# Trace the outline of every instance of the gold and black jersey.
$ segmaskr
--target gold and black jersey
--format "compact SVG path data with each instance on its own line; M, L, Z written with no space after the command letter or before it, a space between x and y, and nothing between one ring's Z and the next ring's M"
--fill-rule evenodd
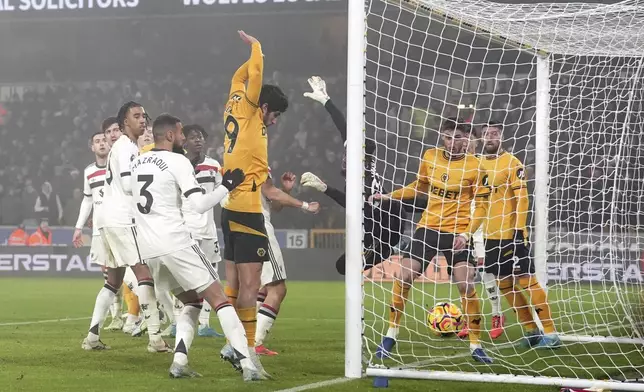
M243 170L245 174L245 180L231 192L222 206L230 211L256 213L262 213L261 194L261 186L266 180L268 176L268 165L267 136L266 127L263 122L262 111L259 107L259 97L262 87L263 57L260 44L255 42L252 46L250 59L238 69L232 79L229 99L225 107L224 120L225 131L223 165L224 171L233 170L238 168Z
M484 238L489 239L514 239L515 230L525 230L525 214L527 214L527 189L525 168L518 158L507 152L503 152L497 156L485 157L480 159L488 177L488 183L491 190L490 201L487 218L484 223Z
M395 199L411 199L426 196L428 200L427 206L418 224L418 228L427 228L443 232L454 233L466 233L471 219L471 204L474 199L479 197L483 198L489 196L489 189L486 185L487 179L485 172L481 165L479 158L471 154L466 154L458 158L450 157L443 148L433 148L426 151L422 158L416 181L405 187L393 192L390 196Z

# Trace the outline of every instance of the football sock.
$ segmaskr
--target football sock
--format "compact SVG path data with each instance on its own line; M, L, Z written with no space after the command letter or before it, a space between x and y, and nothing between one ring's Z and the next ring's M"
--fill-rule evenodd
M121 313L121 312L122 290L119 290L115 296L115 297L112 304L109 309L110 310L110 314L113 320L114 319L119 318Z
M138 287L140 307L148 326L148 335L152 341L154 335L160 335L160 323L159 314L157 306L157 301L154 289L154 284L152 280L141 280Z
M173 312L175 319L175 320L179 317L182 312L184 305L180 300L175 297L174 300L174 307ZM206 301L204 301L204 304L208 302Z
M99 292L96 298L95 305L94 307L88 335L88 340L94 342L99 341L99 331L107 315L109 308L112 304L118 290L107 283L106 282Z
M249 348L245 334L244 328L233 306L228 301L213 307L219 319L223 331L230 344L238 354L242 367L254 369L255 368L249 357Z
M519 280L521 287L528 291L531 303L540 320L543 327L543 332L546 334L552 334L556 332L553 319L552 321L551 310L547 298L547 294L538 281L533 275L528 277L523 277Z
M171 324L175 324L174 305L174 301L172 296L169 291L163 291L155 289L155 293L158 301L163 311L169 319Z
M475 290L474 290L469 295L465 294L461 296L463 309L466 317L466 321L469 331L470 348L472 349L480 347L480 337L481 333L480 326L481 322L480 307L480 301Z
M482 276L482 280L489 300L491 304L492 310L492 315L501 315L501 306L498 286L494 275L490 273L483 272Z
M232 288L227 285L224 288L224 292L228 299L231 305L236 308L236 303L238 294L238 290Z
M534 321L530 307L520 287L516 287L512 285L512 277L508 280L501 280L499 283L500 290L509 304L516 313L521 324L526 331L532 331L538 328Z
M123 285L123 293L128 311L128 315L138 316L140 311L140 307L138 297L134 293L127 285Z
M258 293L257 298L257 311L259 311L266 298L267 294L267 293L260 290Z
M255 307L251 308L241 308L237 309L239 316L239 318L243 325L245 331L248 344L248 347L255 347L255 339L257 324L257 312Z
M206 301L203 302L203 307L199 315L199 322L200 326L208 327L210 326L209 324L210 316L212 308L210 304Z
M400 280L396 279L393 284L393 292L389 318L389 328L399 328L401 318L404 313L405 303L408 297L411 285L407 284L403 284Z
M257 314L257 330L255 340L255 345L257 346L262 345L273 325L278 314L278 310L277 310L266 304L262 304Z
M196 304L186 304L183 308L182 312L176 320L176 333L174 353L174 363L185 366L188 362L188 352L193 341L198 318L201 311L202 305L198 303Z

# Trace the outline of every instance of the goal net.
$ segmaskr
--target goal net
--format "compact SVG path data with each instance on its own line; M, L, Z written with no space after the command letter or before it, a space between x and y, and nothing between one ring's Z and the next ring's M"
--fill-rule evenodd
M360 55L364 70L364 136L376 142L376 167L387 193L414 182L424 150L442 145L438 131L445 118L458 117L471 123L476 134L490 119L503 123L503 147L524 163L531 207L528 222L537 279L546 287L553 320L562 345L557 349L524 348L523 328L505 299L501 300L505 324L504 334L493 340L489 336L492 319L490 299L480 283L475 287L481 301L482 346L494 360L493 365L473 361L467 339L438 336L428 328L427 313L436 303L449 302L464 310L442 254L435 257L410 290L395 345L387 357L375 355L388 330L393 278L402 271L398 252L362 276L362 370L372 376L528 383L581 387L612 387L619 390L644 390L644 384L636 382L644 377L642 290L644 266L642 226L644 194L644 2L632 0L613 4L566 3L504 4L481 0L368 0L365 5L365 37L350 33L349 42L360 39L366 51ZM420 215L409 215L405 242L409 241ZM355 237L348 234L347 249L356 246ZM358 19L354 11L349 23ZM360 185L348 180L349 187Z

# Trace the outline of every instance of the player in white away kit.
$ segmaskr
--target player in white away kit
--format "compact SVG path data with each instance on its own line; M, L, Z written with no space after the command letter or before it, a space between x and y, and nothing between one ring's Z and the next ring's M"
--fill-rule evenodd
M222 185L207 194L197 181L190 161L184 155L172 152L172 148L181 147L185 140L180 119L164 114L155 119L153 126L155 148L139 157L133 162L131 181L136 222L140 232L141 255L149 266L159 287L173 292L185 306L177 320L174 360L170 368L170 376L176 378L201 376L189 368L187 354L194 337L196 324L202 307L200 297L208 301L217 313L225 334L232 345L246 381L260 380L265 378L256 365L257 357L254 352L248 350L244 328L233 307L224 293L216 271L194 239L184 220L182 205L186 203L197 212L202 214L211 209L223 199L227 194L244 180L244 173L239 169L223 174Z
M130 267L136 276L138 283L138 293L141 311L148 325L149 344L147 348L149 352L166 352L171 350L160 335L160 324L153 281L148 267L141 263L132 207L131 170L131 162L138 156L137 139L144 132L147 120L143 106L134 102L128 102L120 108L117 116L118 122L123 134L112 146L107 161L102 213L97 216L97 224L104 246L106 255L100 256L106 259L108 270L108 282L98 295L88 335L83 344L92 349L108 349L99 339L98 328L100 315L104 313L122 284L126 267Z
M84 171L84 184L83 189L84 197L81 204L72 240L75 247L83 247L82 230L93 210L94 216L98 215L101 209L107 156L109 152L109 147L104 132L100 131L93 134L90 140L90 149L95 155L95 162L87 166ZM101 258L105 254L97 225L92 225L92 236L90 252L90 256L92 263L100 265L105 279L106 284L107 280L106 260ZM110 330L120 330L123 326L123 322L120 317L120 299L116 295L114 301L110 308L112 319L112 323L105 329ZM102 325L105 319L106 313L98 324Z
M268 247L269 261L263 264L261 279L261 288L258 294L258 301L257 328L255 343L255 350L257 354L271 356L279 354L265 347L264 343L277 317L281 305L285 298L287 292L286 283L286 273L284 259L279 244L275 235L275 230L270 220L272 211L278 212L285 206L300 208L308 212L316 214L320 207L318 202L307 203L294 198L288 195L296 182L296 176L288 171L281 176L282 190L275 187L269 168L269 175L267 180L262 186L262 209L269 246Z
M202 126L194 124L185 126L183 130L186 141L185 146L186 156L192 164L197 181L206 192L211 192L222 183L221 167L218 161L202 153L203 152L207 134ZM189 203L183 203L182 210L187 226L193 237L197 242L207 258L212 264L214 269L218 272L218 264L222 259L219 246L213 208L202 214L195 211ZM208 302L204 302L199 319L198 335L208 337L216 336L221 337L224 336L210 327L209 321L212 308Z

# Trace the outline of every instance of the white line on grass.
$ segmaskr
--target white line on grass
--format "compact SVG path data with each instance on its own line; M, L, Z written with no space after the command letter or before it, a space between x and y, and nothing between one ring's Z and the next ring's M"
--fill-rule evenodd
M331 379L329 380L317 382L316 383L306 384L286 389L279 390L275 392L296 392L310 390L329 386L333 385L340 384L352 381L352 379L342 377L342 378Z
M80 317L78 318L64 318L60 319L40 320L30 321L16 322L0 323L0 327L7 326L31 325L37 324L52 323L72 321L76 321L85 320L91 319L91 317Z

